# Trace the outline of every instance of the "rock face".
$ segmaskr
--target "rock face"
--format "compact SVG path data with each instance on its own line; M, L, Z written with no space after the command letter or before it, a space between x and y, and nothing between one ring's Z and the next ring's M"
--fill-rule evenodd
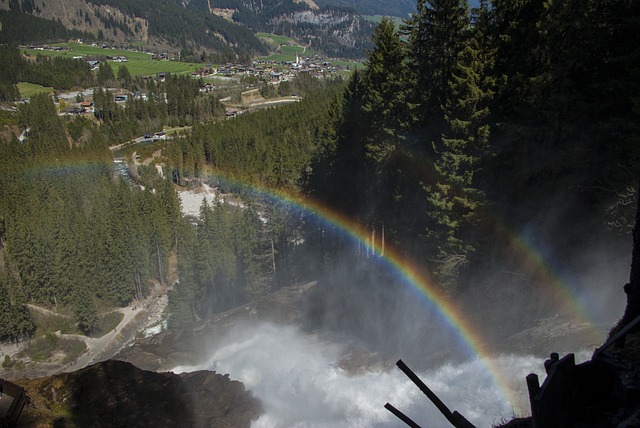
M44 378L15 381L25 389L30 402L21 418L21 426L95 427L249 427L252 420L257 419L262 412L262 407L241 382L230 380L228 376L208 371L201 371L177 375L171 372L159 373L142 370L127 362L108 360L78 371Z

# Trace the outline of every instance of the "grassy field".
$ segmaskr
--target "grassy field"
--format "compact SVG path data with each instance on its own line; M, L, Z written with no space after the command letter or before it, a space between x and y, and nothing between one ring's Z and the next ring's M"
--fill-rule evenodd
M267 33L256 33L257 37L267 41L271 45L271 49L275 52L267 56L259 57L256 59L280 62L292 61L290 62L296 61L296 54L300 57L310 57L315 55L315 52L305 47L297 45L295 40L288 37Z
M126 63L109 62L116 76L120 66L125 65L132 76L145 75L154 75L161 72L177 74L189 73L202 67L202 64L180 62L176 61L151 60L150 55L141 51L136 52L116 49L107 49L101 47L69 42L54 45L71 49L67 51L52 51L29 49L23 49L24 54L37 55L57 56L71 58L79 56L86 57L115 56L124 56L128 59ZM275 53L257 59L279 62L294 62L297 54L299 58L315 56L315 52L305 47L296 45L294 40L289 37L266 33L258 33L257 36L271 44ZM27 98L35 93L45 91L53 91L53 89L27 83L22 83L19 87L22 98ZM332 61L337 65L348 65L352 68L360 67L361 64L344 61Z
M352 61L348 60L341 60L331 59L330 61L333 65L340 66L348 67L352 70L357 68L360 69L364 67L364 64L361 62Z
M41 92L48 92L52 93L55 90L51 87L46 87L39 85L31 83L25 82L19 82L17 85L20 92L20 98L30 98L31 96Z
M283 44L295 44L296 42L292 39L286 36L277 35L269 33L255 33L256 37L263 39L269 43L277 47Z
M174 61L165 61L151 60L150 55L143 52L136 52L124 50L112 49L105 49L97 46L93 46L76 43L63 43L55 45L69 48L69 51L48 51L25 49L22 51L30 55L37 55L58 56L72 58L76 56L125 56L129 62L123 63L117 63L109 62L116 75L121 65L126 65L131 75L152 75L161 72L167 72L176 74L189 73L201 67L201 64L190 63Z

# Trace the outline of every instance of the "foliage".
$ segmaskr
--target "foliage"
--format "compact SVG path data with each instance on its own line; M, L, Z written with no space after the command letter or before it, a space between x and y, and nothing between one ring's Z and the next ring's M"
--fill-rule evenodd
M26 348L25 352L28 357L34 361L43 361L49 359L53 354L57 347L59 339L54 333L49 333L44 336L39 337L34 341Z
M65 353L65 357L63 359L62 364L66 364L70 363L75 360L85 352L87 348L86 344L83 340L69 339L64 338L58 341L58 347L61 351Z
M93 333L93 337L100 337L110 332L116 328L120 323L124 317L124 313L116 311L111 311L113 312L108 312L99 316L95 327Z
M305 96L304 100L296 104L258 111L249 115L242 115L228 122L205 125L195 124L191 135L167 145L163 151L175 182L179 183L183 177L201 177L208 168L220 172L227 177L244 183L258 185L269 188L294 189L304 169L308 164L315 146L315 140L318 128L325 125L327 110L340 83L330 81L322 82L302 79L296 83L295 92Z
M200 215L194 241L182 243L179 260L180 281L170 295L170 321L173 326L178 326L197 318L234 307L265 294L270 289L273 273L269 264L264 265L260 261L270 254L270 247L262 230L263 226L258 214L252 208L242 208L218 202L215 206L203 205ZM185 224L185 228L191 227Z
M12 9L14 10L0 10L0 22L2 22L2 31L0 31L0 43L15 43L20 44L50 42L81 38L88 40L94 39L92 34L75 30L70 30L66 28L58 21L48 20L31 15L29 12ZM25 31L26 27L30 30Z
M6 369L10 369L21 370L24 368L25 364L19 359L11 359L10 355L5 355L2 363L2 367Z
M75 42L57 43L53 46L65 48L62 50L40 51L40 50L24 48L21 51L29 55L34 56L41 55L49 57L61 57L71 60L74 56L93 57L100 58L106 60L106 56L123 56L127 58L126 66L132 76L152 76L161 72L165 72L179 74L185 74L196 70L200 65L192 62L176 61L165 61L151 60L150 54L139 51L126 50L122 49L110 49L88 44L82 44ZM112 62L107 63L114 69L115 74L120 66Z
M1 311L11 322L3 323L2 338L17 340L32 334L34 325L24 304L28 301L46 305L65 305L73 308L74 318L81 330L88 334L101 327L96 308L97 301L113 305L125 305L134 298L145 296L148 278L155 277L164 281L177 220L166 216L180 216L174 205L168 206L171 197L164 192L161 201L150 192L137 191L112 176L111 156L107 147L109 126L96 127L92 121L77 119L64 123L57 114L49 95L33 95L30 103L19 105L18 121L21 126L31 128L25 144L14 139L0 143L0 185L3 190L0 199L0 237L3 244L2 289L7 291L0 300Z
M116 7L128 15L147 19L149 24L149 34L167 40L176 46L198 50L199 46L212 49L217 53L219 62L227 62L240 56L244 56L251 53L265 53L265 48L248 29L212 14L199 13L191 8L185 8L177 2L156 2L152 0L142 0L134 3L122 0L94 0L94 4Z
M626 1L482 1L471 11L463 0L421 0L402 30L405 37L394 35L390 24L382 20L374 36L375 48L370 52L364 69L352 76L335 115L333 128L325 133L305 190L369 228L385 228L386 238L429 267L443 283L458 283L460 274L470 275L497 246L495 236L495 213L520 228L550 208L549 195L561 194L562 209L549 230L566 234L579 233L578 223L594 221L582 207L602 204L636 181L640 157L638 141L638 81L632 77L637 70L638 34L630 29L640 20L640 7Z

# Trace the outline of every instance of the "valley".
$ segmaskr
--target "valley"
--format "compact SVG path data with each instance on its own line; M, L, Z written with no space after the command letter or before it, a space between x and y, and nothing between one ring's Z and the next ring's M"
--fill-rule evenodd
M29 399L20 420L26 426L401 427L390 408L398 409L420 424L445 428L449 422L395 366L402 359L441 399L476 426L593 428L635 425L638 418L640 287L638 96L637 68L640 6L629 1L442 1L342 4L285 0L164 1L140 0L18 0L0 2L0 324L1 380L17 398L23 386ZM393 8L400 17L370 17Z

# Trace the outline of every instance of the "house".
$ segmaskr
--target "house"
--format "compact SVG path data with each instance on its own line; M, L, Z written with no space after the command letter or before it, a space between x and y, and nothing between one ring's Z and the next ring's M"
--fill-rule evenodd
M89 101L84 101L80 103L80 108L84 110L86 111L84 112L93 113L94 111L94 106L93 102Z
M76 115L85 113L86 111L84 108L80 107L67 107L60 112L60 115Z

